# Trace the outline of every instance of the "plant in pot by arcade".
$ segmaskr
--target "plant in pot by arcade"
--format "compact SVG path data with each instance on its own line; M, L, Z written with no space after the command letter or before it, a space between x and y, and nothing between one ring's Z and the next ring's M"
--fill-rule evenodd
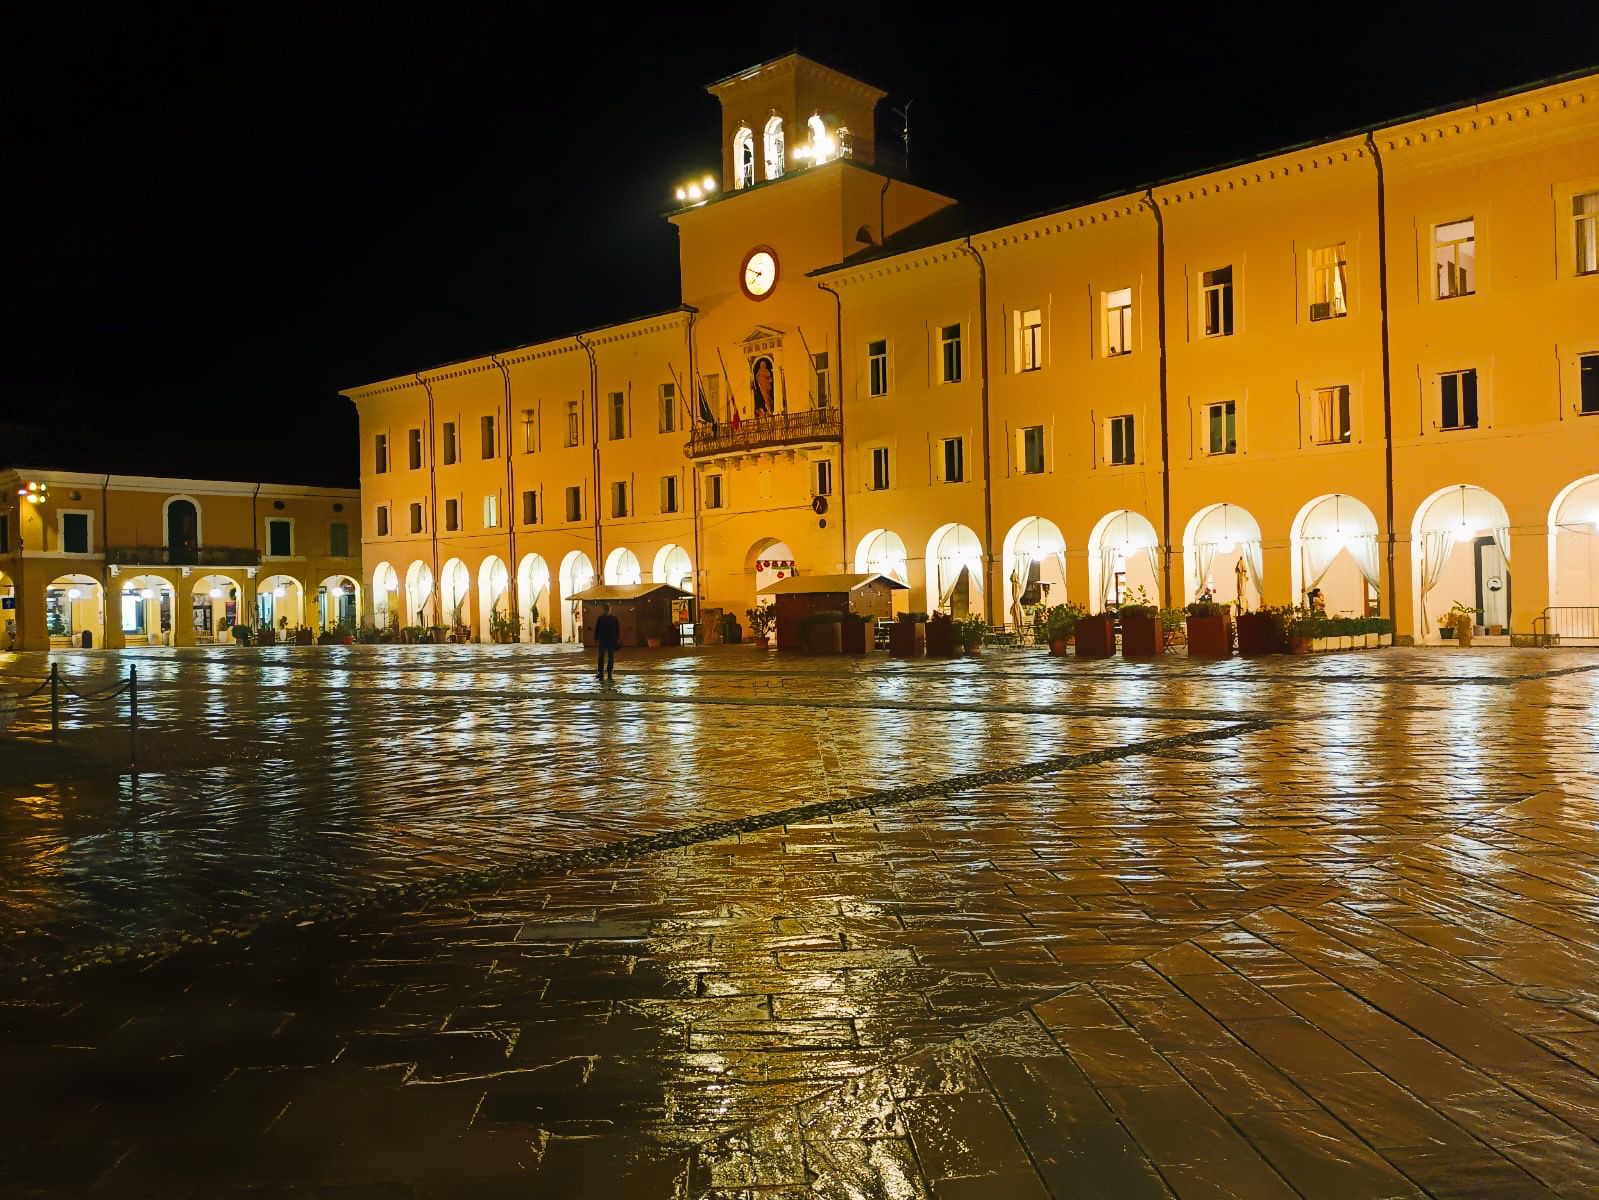
M1088 615L1082 606L1069 602L1048 607L1044 621L1044 631L1051 655L1063 656L1067 654L1069 644L1074 637L1078 622Z
M800 621L807 651L812 654L825 655L836 655L842 652L842 629L843 613L836 611L827 610L809 613Z
M1446 629L1452 625L1454 636L1461 646L1472 646L1475 625L1479 610L1456 600L1445 617ZM1449 632L1444 632L1445 637L1449 636Z
M985 638L990 631L990 626L980 618L973 617L955 621L956 636L965 653L972 654L980 652Z
M1115 651L1115 616L1108 611L1095 614L1083 613L1077 617L1071 633L1076 657L1087 659L1111 658Z
M1287 624L1294 614L1294 609L1286 607L1266 607L1254 612L1238 613L1236 623L1239 657L1256 657L1289 651Z
M1117 615L1121 628L1122 642L1121 649L1124 658L1155 658L1164 652L1164 639L1159 607L1152 603L1142 586L1130 589L1127 599L1119 606Z
M771 632L775 622L775 605L758 605L747 610L746 614L753 643L758 649L768 649L770 642Z
M926 653L929 658L952 658L956 656L958 643L955 623L951 615L941 612L935 612L928 619L925 630L925 639Z
M241 645L251 645L254 639L254 630L250 625L236 624L229 629L236 644Z
M520 635L520 617L513 613L506 613L496 609L490 613L490 627L491 639L494 643L507 644L516 642Z
M841 651L846 654L866 654L873 643L873 634L874 618L870 615L864 615L845 611L841 625Z
M889 630L889 648L892 656L905 658L921 656L925 651L925 624L928 614L918 611L911 611L900 614Z
M1199 600L1187 605L1185 624L1189 657L1197 658L1224 659L1231 656L1231 633L1225 607L1212 600Z

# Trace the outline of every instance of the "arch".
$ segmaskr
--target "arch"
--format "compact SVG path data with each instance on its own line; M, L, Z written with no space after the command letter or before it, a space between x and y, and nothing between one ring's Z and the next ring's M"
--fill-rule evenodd
M735 133L733 143L734 186L735 190L754 185L756 181L755 141L752 129L746 125L742 125Z
M373 618L375 626L380 630L387 629L392 625L401 623L403 619L399 596L400 582L395 568L386 561L382 561L374 568L371 590Z
M1192 601L1209 588L1217 602L1235 602L1241 610L1259 607L1263 599L1263 557L1261 528L1257 519L1243 507L1221 501L1199 509L1185 526L1182 543L1185 563L1183 602Z
M581 628L580 601L570 600L573 595L591 586L595 578L593 563L584 552L575 550L568 553L562 560L559 575L560 592L563 600L561 622L563 640L575 641Z
M775 180L783 175L786 166L783 117L774 113L765 124L763 132L763 140L765 171L764 179Z
M957 617L982 614L981 596L984 582L982 545L975 531L962 524L949 523L936 530L928 541L925 559L927 575L927 602L930 610L943 611Z
M99 581L85 574L69 573L52 580L46 587L46 620L48 635L53 643L83 645L83 635L88 633L94 646L103 646L105 625L104 592Z
M1562 609L1599 607L1599 473L1576 480L1561 490L1551 504L1549 520L1549 594L1551 608ZM1591 641L1599 637L1590 614L1553 612L1550 631L1566 641L1577 639Z
M1088 546L1088 559L1091 595L1089 607L1093 611L1100 611L1113 604L1119 604L1134 588L1141 588L1158 604L1159 590L1159 538L1152 523L1142 515L1122 508L1108 513L1097 522L1091 531Z
M1500 499L1477 485L1458 484L1435 491L1419 505L1412 523L1412 572L1415 628L1417 641L1440 641L1437 619L1456 601L1484 609L1479 619L1484 625L1508 625L1510 606L1510 551L1508 514Z
M176 495L167 498L163 505L163 545L166 551L166 562L176 565L197 563L199 547L203 544L200 505L196 499L187 495Z
M1333 493L1314 498L1300 509L1290 526L1290 571L1292 594L1302 604L1311 588L1320 588L1327 612L1332 615L1366 615L1373 610L1380 586L1379 527L1373 511L1360 500L1347 494Z
M552 613L549 602L550 572L546 561L538 553L530 553L523 556L517 570L517 593L522 619L521 640L532 642L536 639L536 631L541 622L550 628Z
M0 608L0 648L10 650L15 648L16 634L16 608ZM16 591L14 582L6 572L0 569L0 597L15 598Z
M126 645L170 645L174 643L176 618L176 588L171 581L161 576L145 574L118 577L115 586L118 626Z
M481 562L478 572L478 611L480 616L479 641L487 643L493 641L492 618L497 616L503 618L511 615L510 581L509 568L497 555L489 555Z
M752 578L751 605L762 606L775 602L773 597L760 595L762 588L799 572L792 548L787 543L774 538L768 537L755 541L746 555L746 574Z
M275 574L260 578L257 583L256 596L257 619L262 626L269 626L281 632L285 627L283 623L287 619L287 628L292 631L305 624L304 588L300 581L286 574Z
M440 571L439 592L442 619L453 631L464 626L469 628L472 617L470 601L471 575L469 570L461 559L452 557L446 561Z
M252 619L247 607L241 611L239 583L232 578L217 573L193 578L191 590L191 617L197 643L231 641L228 631L233 625L242 622L248 624Z
M603 579L606 584L623 585L642 583L642 570L640 562L636 554L625 547L617 547L611 551L606 560Z
M348 575L336 574L323 579L319 585L317 595L317 628L321 631L330 631L342 627L353 635L359 623L360 603L360 582Z
M404 620L407 625L424 626L436 624L438 606L434 593L434 581L431 569L422 561L416 560L408 567L405 578L405 597Z
M870 532L861 539L855 553L855 568L857 572L881 574L908 585L908 553L905 543L898 534L885 528L879 528Z
M655 558L652 571L652 581L662 583L690 592L694 591L693 564L688 552L682 547L669 543L661 547Z
M1066 544L1063 534L1054 522L1040 516L1028 516L1017 522L1006 535L1003 542L1003 590L1006 619L1013 628L1020 629L1025 622L1024 606L1064 603L1066 596Z

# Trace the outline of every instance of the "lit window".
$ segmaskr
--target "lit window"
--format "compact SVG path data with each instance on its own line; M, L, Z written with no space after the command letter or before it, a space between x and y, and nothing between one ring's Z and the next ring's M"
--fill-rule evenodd
M581 418L578 400L569 400L566 404L566 446L573 447L579 445L581 433Z
M484 528L490 529L499 527L498 500L498 495L485 495L483 503L483 522Z
M942 383L961 383L963 373L961 327L958 323L941 327L940 333L941 351Z
M891 484L889 451L887 447L873 447L870 452L871 466L871 490L887 490Z
M777 179L783 174L785 162L784 125L781 116L773 115L767 122L764 129L765 179L770 180Z
M950 484L964 481L964 449L963 438L942 439L942 480Z
M376 508L376 531L378 536L388 536L390 531L390 507L386 505L381 505Z
M446 465L455 464L458 458L457 437L457 428L455 422L445 422L443 428L443 463Z
M1203 272L1201 277L1204 332L1205 337L1230 336L1233 332L1233 271L1231 265L1214 270Z
M1038 370L1042 364L1042 321L1041 310L1026 310L1015 313L1016 357L1017 370L1024 372Z
M522 520L525 525L534 525L539 523L539 496L536 490L527 490L522 493Z
M611 489L611 502L612 518L626 517L628 513L627 483L623 481L613 482Z
M374 472L378 474L387 473L389 468L388 453L388 439L386 434L376 434L374 441L375 458L374 465Z
M1111 417L1108 422L1109 462L1113 465L1134 465L1136 460L1135 422L1133 414Z
M625 438L627 425L626 398L623 392L611 392L608 398L609 428L609 439L618 440Z
M1599 191L1574 196L1573 201L1574 234L1575 242L1575 272L1581 275L1599 272Z
M422 466L422 431L418 429L410 429L408 433L408 452L409 470L419 470Z
M1018 429L1018 470L1024 474L1042 474L1045 469L1044 429L1041 425Z
M812 354L815 408L827 408L830 403L830 395L829 356L827 352Z
M1316 434L1316 443L1323 445L1349 443L1352 435L1350 413L1349 388L1345 386L1316 389L1314 395Z
M537 450L538 440L538 427L534 410L524 410L522 423L523 439L523 453L532 453Z
M1236 402L1229 401L1207 406L1208 438L1206 451L1211 455L1235 454L1237 450L1236 429Z
M1475 429L1478 425L1478 407L1477 374L1474 369L1444 373L1439 376L1441 407L1441 418L1440 427L1445 430Z
M668 433L677 431L676 413L678 404L675 383L664 383L659 386L659 432Z
M583 499L581 486L570 486L565 489L566 507L566 520L575 522L582 519Z
M886 339L868 343L869 387L869 395L873 397L885 396L888 392L888 355Z
M1437 296L1440 300L1474 294L1476 277L1475 264L1474 220L1469 218L1434 227L1434 256Z
M722 478L721 474L708 474L704 481L705 505L706 509L721 509L724 504Z
M481 427L482 459L488 459L495 457L496 447L495 417L491 415L486 415L481 418L480 427Z
M753 131L747 127L741 127L734 136L734 185L737 190L755 184L755 148Z
M446 531L455 531L459 529L459 503L455 498L445 499L444 526Z
M1107 357L1131 353L1132 313L1132 295L1130 287L1104 293L1105 325L1105 352Z
M423 530L423 505L419 502L414 502L409 505L409 526L411 534L420 534Z
M830 496L833 491L833 463L829 460L819 460L814 463L813 484L813 494L819 496Z
M1580 355L1579 367L1580 413L1586 415L1599 413L1599 354Z
M1344 243L1310 250L1309 255L1309 318L1314 321L1347 316L1347 266Z

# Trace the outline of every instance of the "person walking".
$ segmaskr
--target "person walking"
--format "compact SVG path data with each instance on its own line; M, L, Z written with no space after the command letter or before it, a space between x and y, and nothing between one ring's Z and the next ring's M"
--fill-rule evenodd
M620 624L618 618L610 612L610 606L606 603L602 608L602 612L595 622L593 633L598 652L597 677L603 680L613 678L615 654L620 642Z

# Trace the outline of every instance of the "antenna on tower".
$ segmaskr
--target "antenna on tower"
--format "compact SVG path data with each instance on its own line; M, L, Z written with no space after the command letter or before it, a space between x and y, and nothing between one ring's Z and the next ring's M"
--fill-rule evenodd
M913 102L909 100L903 108L892 109L893 113L902 120L902 136L904 167L905 173L909 176L909 149L910 141L909 110Z

